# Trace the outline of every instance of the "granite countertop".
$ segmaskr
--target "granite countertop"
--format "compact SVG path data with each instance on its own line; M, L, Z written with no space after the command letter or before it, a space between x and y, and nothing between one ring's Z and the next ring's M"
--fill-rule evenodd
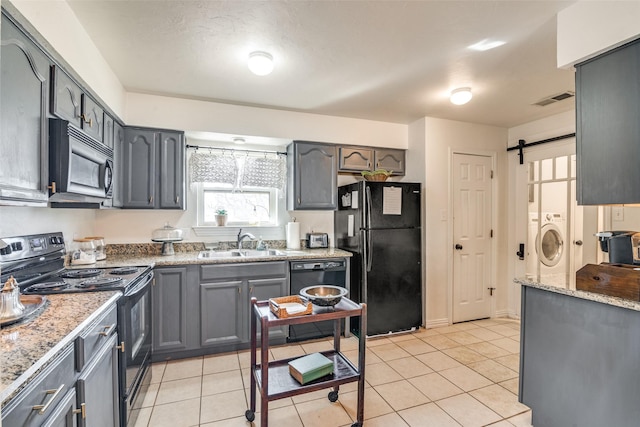
M198 259L198 252L177 252L173 255L164 256L162 255L138 254L116 255L108 255L106 260L97 262L89 267L94 268L148 265L152 267L174 265L205 264L219 264L274 261L289 261L309 259L340 258L351 257L352 253L340 249L332 248L324 249L303 249L297 250L277 249L285 255L264 256L254 257L248 256L244 257L227 257L203 259ZM69 268L88 268L88 265L70 265Z
M513 281L521 285L544 290L561 294L610 305L633 310L640 311L640 302L596 293L578 290L572 290L535 282L529 279L521 278L517 278Z
M101 315L120 298L121 292L106 291L52 295L47 296L48 304L41 314L33 319L22 324L10 325L0 331L0 354L2 366L0 373L0 399L3 408L14 395L25 387L40 372L86 327Z

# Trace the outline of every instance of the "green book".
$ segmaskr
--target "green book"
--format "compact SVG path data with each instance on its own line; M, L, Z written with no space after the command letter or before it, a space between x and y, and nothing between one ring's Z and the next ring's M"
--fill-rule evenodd
M315 353L292 360L288 363L290 373L296 380L302 384L304 384L327 375L332 374L334 365L332 360L329 359L320 353Z

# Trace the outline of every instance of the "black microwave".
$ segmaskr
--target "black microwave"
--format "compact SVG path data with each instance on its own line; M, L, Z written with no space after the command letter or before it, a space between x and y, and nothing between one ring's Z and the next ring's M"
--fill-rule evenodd
M99 203L112 198L113 190L113 150L100 142L88 136L65 120L59 119L49 119L49 202L94 203Z

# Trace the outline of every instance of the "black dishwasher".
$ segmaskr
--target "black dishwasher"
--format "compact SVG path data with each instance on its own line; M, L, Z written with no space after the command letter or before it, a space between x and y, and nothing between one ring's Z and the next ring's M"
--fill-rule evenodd
M294 261L290 262L290 295L298 295L301 289L306 287L320 284L331 285L346 287L346 262L343 258L336 260L328 260ZM324 321L318 322L289 326L289 333L288 342L293 342L324 337L333 335L333 321ZM344 318L342 321L342 331L344 331Z

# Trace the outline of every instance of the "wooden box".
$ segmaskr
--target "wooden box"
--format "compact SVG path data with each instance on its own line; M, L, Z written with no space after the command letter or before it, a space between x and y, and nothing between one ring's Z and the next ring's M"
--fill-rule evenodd
M592 292L626 299L636 301L640 301L640 271L637 266L630 265L601 263L600 265L588 264L576 272L576 290Z

